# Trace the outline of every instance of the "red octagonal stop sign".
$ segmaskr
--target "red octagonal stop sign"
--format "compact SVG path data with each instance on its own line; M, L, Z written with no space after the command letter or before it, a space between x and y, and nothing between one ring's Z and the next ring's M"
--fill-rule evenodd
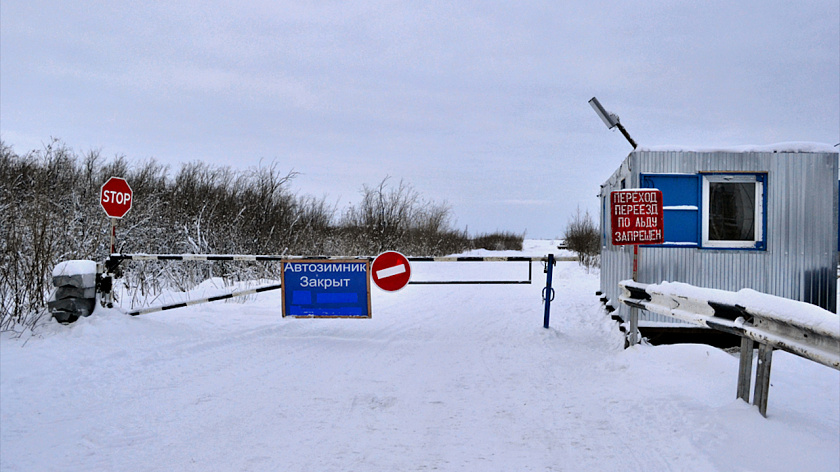
M122 218L131 208L133 195L132 190L125 179L117 177L112 177L101 187L100 200L100 204L110 218Z
M405 256L398 252L392 251L388 251L381 254L374 259L371 268L371 272L374 283L383 290L388 291L396 291L402 289L408 282L410 278L411 272L409 261Z

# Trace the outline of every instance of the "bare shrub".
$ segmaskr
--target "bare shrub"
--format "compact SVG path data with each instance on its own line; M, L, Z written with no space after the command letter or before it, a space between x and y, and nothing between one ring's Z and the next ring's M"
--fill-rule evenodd
M399 182L398 186L394 187L388 185L389 177L385 177L376 187L363 186L362 193L363 197L358 206L349 208L345 213L343 219L343 226L352 233L356 233L359 237L355 238L360 249L370 254L376 254L395 247L408 231L418 203L418 195L414 189L403 181Z
M20 156L4 143L0 143L0 234L0 317L0 329L10 329L16 326L32 327L43 316L46 298L49 293L52 269L58 260L75 258L90 251L91 247L86 241L88 235L86 226L87 216L83 201L85 191L81 173L76 171L76 158L70 150L54 139L40 151Z
M297 172L280 173L276 164L239 172L226 167L216 168L200 162L184 164L172 178L168 167L151 160L132 165L123 155L104 160L98 150L79 156L58 140L51 140L43 149L20 155L0 140L0 330L32 326L45 316L45 300L51 288L51 269L62 260L79 259L103 261L110 254L110 224L99 204L100 187L111 175L127 178L134 193L134 206L117 224L117 253L208 253L373 256L385 250L397 250L409 255L440 255L461 252L472 245L467 233L453 229L450 206L425 200L403 180L393 186L387 176L375 187L363 186L363 200L336 219L337 207L317 198L296 195L289 187ZM221 277L232 280L278 278L278 264L229 262L219 263L184 263L148 262L123 264L121 282L136 290L128 296L139 301L165 289L187 290L210 277Z
M524 234L518 234L510 232L497 232L493 233L483 234L477 236L472 239L472 244L474 248L500 251L503 250L512 250L521 251L523 246Z
M582 214L580 208L578 207L575 215L567 225L564 234L565 243L569 249L577 253L579 263L589 270L592 266L596 267L600 265L600 238L599 231L588 211Z
M363 186L361 202L357 206L348 208L343 214L337 232L345 250L358 255L375 255L387 250L397 250L409 255L437 255L462 251L469 248L469 239L465 232L456 231L452 228L450 207L444 203L437 203L425 200L408 184L401 180L396 186L389 185L389 177L385 177L376 187Z

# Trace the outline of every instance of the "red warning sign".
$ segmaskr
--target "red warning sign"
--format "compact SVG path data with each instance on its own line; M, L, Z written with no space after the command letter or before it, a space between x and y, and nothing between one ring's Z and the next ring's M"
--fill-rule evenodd
M125 179L118 177L111 177L108 181L101 186L100 199L100 204L110 218L123 218L132 206L132 190Z
M610 196L611 208L612 245L662 244L664 240L663 209L662 192L657 189L632 189L612 191Z
M411 274L411 270L409 262L407 258L399 252L392 251L388 251L381 254L374 259L371 268L371 275L374 282L377 286L383 290L392 292L400 290L408 284Z

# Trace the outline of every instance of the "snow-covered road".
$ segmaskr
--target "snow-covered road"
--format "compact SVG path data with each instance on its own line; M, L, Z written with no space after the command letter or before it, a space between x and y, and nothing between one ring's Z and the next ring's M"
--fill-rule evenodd
M331 471L462 470L521 471L702 470L840 470L840 372L776 351L767 420L755 408L734 399L738 359L720 350L700 345L623 348L623 338L594 295L599 279L572 262L560 262L554 272L555 299L550 330L542 329L542 271L535 267L533 285L435 286L412 285L394 294L374 289L372 320L317 320L280 318L280 292L265 293L244 302L214 303L133 318L103 310L70 326L51 325L27 341L2 336L0 352L0 466L3 471L58 470ZM414 269L418 277L441 278L483 269L479 265L437 263ZM525 255L544 255L551 246L531 241ZM511 270L527 277L527 264Z

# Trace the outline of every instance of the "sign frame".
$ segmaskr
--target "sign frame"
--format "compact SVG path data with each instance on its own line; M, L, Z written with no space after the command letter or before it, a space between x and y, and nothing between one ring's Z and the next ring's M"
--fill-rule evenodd
M367 259L303 259L299 260L281 260L282 317L299 318L339 318L368 319L372 318L371 301L371 279L370 274L371 262ZM344 272L332 269L324 270L308 270L312 269L324 269L328 266L340 264L364 264L364 271L355 270ZM364 277L364 300L360 301L362 290L360 281L346 278L350 274L357 278L361 275ZM308 278L312 273L320 273L337 275L341 278ZM297 278L287 274L288 264L300 264L303 270L290 270ZM362 314L347 313L346 310L353 310L363 308ZM350 295L357 295L354 303ZM308 287L313 290L301 290ZM301 278L307 278L303 283ZM336 287L344 290L334 290ZM323 309L323 314L317 313ZM311 303L302 303L308 300Z

